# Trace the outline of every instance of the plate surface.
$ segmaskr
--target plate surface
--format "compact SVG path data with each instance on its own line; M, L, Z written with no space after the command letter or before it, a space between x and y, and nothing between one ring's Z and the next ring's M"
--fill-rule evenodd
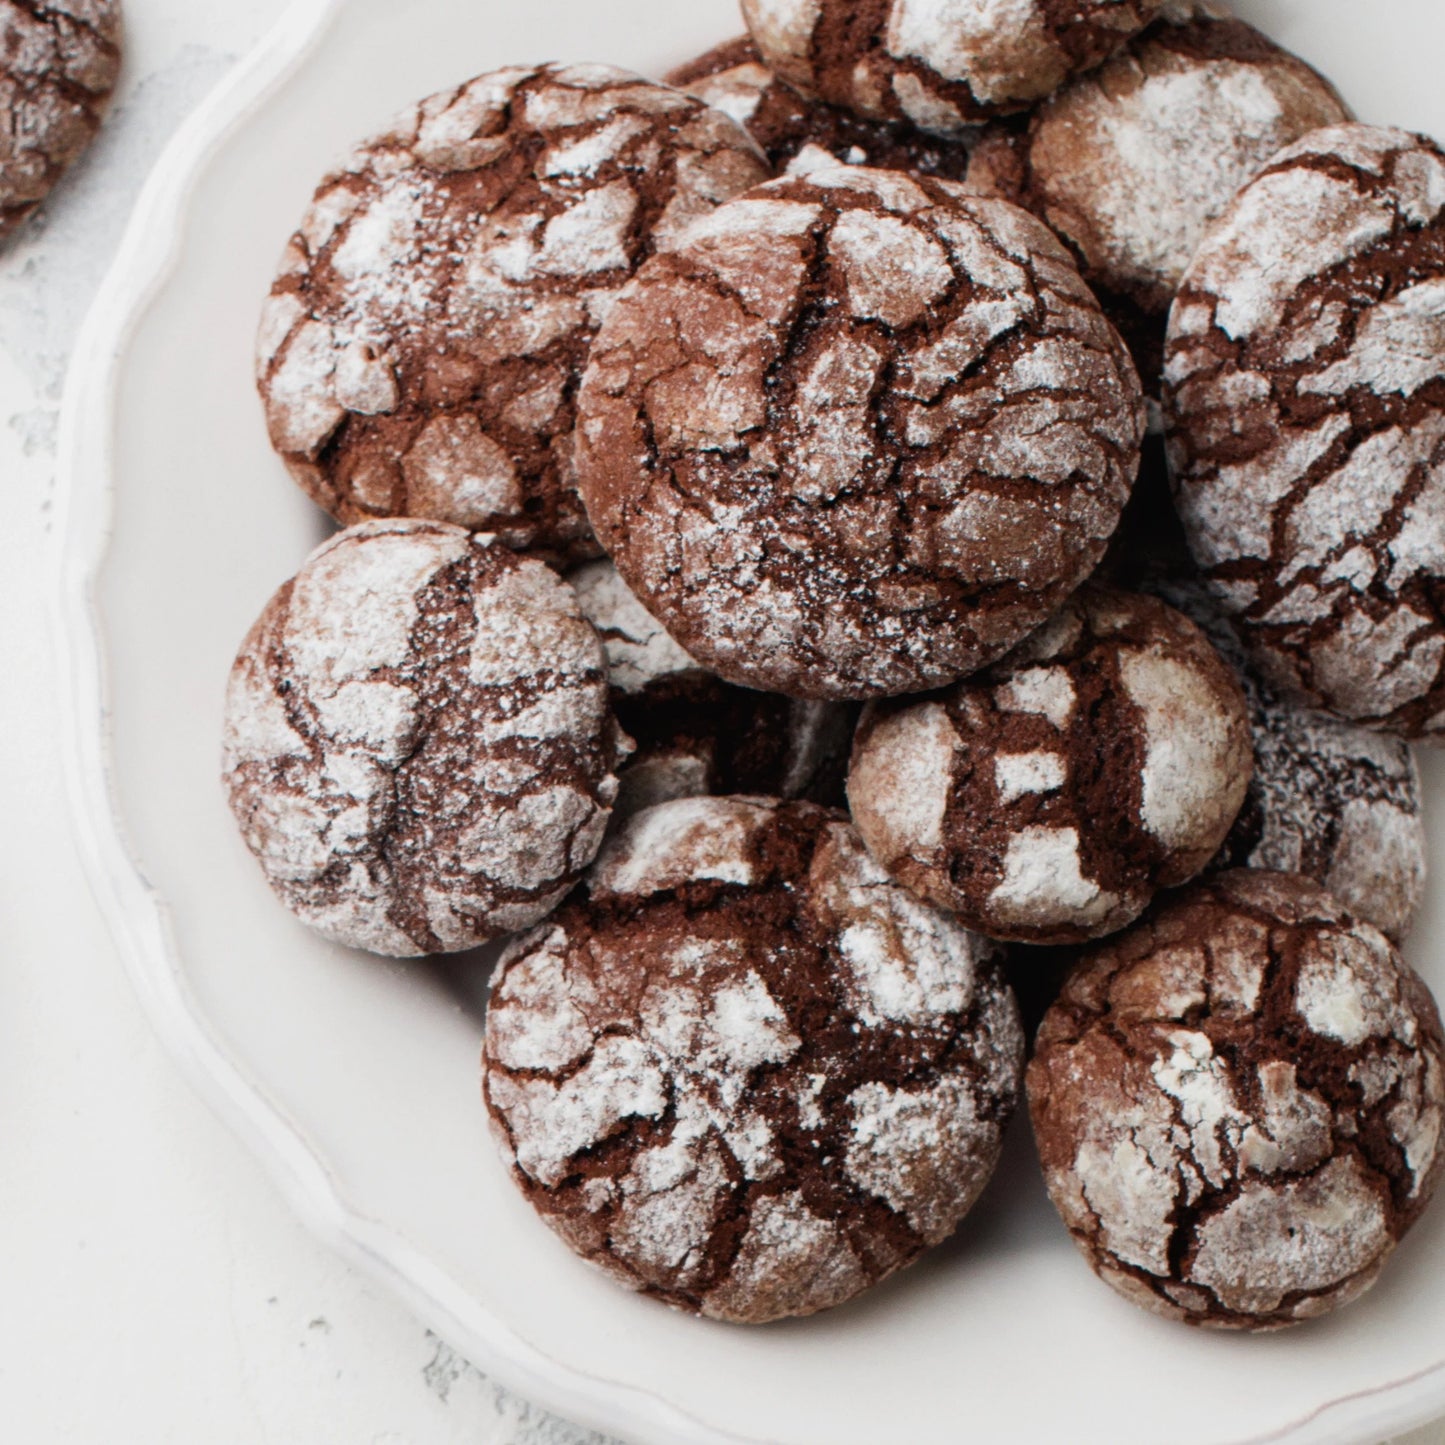
M65 500L57 639L69 674L73 798L95 887L149 1013L205 1094L254 1143L297 1208L333 1244L377 1273L484 1369L564 1413L639 1441L844 1445L1019 1439L1126 1445L1368 1440L1445 1412L1445 1205L1426 1217L1373 1294L1336 1318L1279 1337L1220 1339L1157 1322L1120 1301L1085 1270L1047 1203L1024 1128L1015 1127L1003 1170L957 1240L868 1297L816 1320L747 1331L686 1319L619 1291L576 1261L527 1209L494 1159L476 1087L482 971L476 962L397 964L349 954L300 930L273 900L235 833L217 781L219 703L232 653L264 601L328 529L269 452L249 369L256 315L282 244L327 163L403 103L500 63L606 59L652 74L739 30L733 0L536 0L525 6L444 0L305 0L182 134L153 180L77 352L61 444ZM1256 0L1240 10L1330 73L1363 117L1445 134L1445 91L1437 84L1445 16L1432 0ZM1436 894L1410 952L1418 968L1445 993L1445 913ZM1445 755L1424 759L1437 860L1445 860Z

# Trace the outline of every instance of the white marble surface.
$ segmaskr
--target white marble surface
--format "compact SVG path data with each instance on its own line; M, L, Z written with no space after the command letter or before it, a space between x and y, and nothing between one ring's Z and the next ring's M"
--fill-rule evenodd
M55 683L44 621L56 416L69 350L145 174L179 121L281 12L286 0L128 0L128 63L118 105L99 144L40 217L0 252L0 651L10 683L0 691L0 815L9 823L0 833L0 1207L0 1414L5 1439L18 1441L324 1445L597 1445L591 1437L498 1390L391 1300L312 1241L288 1214L257 1164L187 1090L141 1016L88 895L70 836L55 741ZM1410 1436L1410 1445L1445 1445L1445 1425Z

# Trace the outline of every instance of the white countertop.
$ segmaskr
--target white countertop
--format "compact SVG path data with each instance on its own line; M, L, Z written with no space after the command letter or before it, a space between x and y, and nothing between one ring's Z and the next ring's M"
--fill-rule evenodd
M141 1014L90 899L70 834L57 747L55 683L45 619L57 411L69 351L145 175L179 122L282 12L286 0L126 0L129 58L117 106L97 146L37 219L0 252L0 648L10 682L0 693L0 736L8 741L0 774L0 938L0 1280L0 1414L6 1440L63 1445L183 1442L234 1445L579 1445L598 1441L493 1386L392 1300L316 1244L289 1214L257 1163L188 1091ZM1444 1424L1410 1436L1410 1445L1445 1445Z

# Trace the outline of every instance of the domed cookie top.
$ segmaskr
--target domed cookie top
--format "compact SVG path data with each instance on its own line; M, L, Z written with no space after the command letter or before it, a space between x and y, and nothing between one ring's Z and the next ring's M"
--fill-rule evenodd
M1445 214L1445 155L1430 141L1398 131L1347 125L1318 131L1277 156L1241 193L1194 257L1171 315L1164 391L1178 504L1194 556L1241 630L1265 679L1284 693L1360 722L1424 738L1445 731L1445 610L1437 582L1445 567Z
M1349 111L1331 85L1309 66L1215 4L1169 6L1158 21L1098 70L1076 79L1022 122L992 126L973 155L969 186L1016 201L1042 217L1078 256L1085 275L1134 347L1148 386L1155 386L1162 361L1163 318L1204 233L1240 189L1277 151L1313 129L1350 120Z
M1159 888L1177 886L1200 871L1220 847L1239 810L1250 775L1249 732L1243 697L1229 669L1189 620L1157 600L1089 586L1077 593L1046 626L990 670L930 699L877 704L866 709L855 743L847 790L853 817L874 858L898 881L988 937L1031 943L1075 943L1115 931L1137 918Z
M508 951L494 983L486 1021L484 1090L496 1136L519 1188L569 1246L629 1287L712 1318L752 1324L837 1306L950 1235L989 1179L1016 1096L1024 1051L1016 1006L990 946L887 882L844 819L808 804L695 798L638 813L606 847L581 895Z
M1144 1308L1191 1323L1229 1329L1274 1329L1325 1313L1363 1293L1432 1197L1445 1159L1445 1040L1430 992L1376 929L1353 920L1327 893L1292 875L1235 871L1176 897L1148 921L1084 959L1043 1023L1028 1074L1029 1105L1049 1193L1081 1251L1104 1280Z
M1152 19L1166 0L1073 0L1065 6L1050 0L990 0L886 0L860 7L856 0L742 0L744 19L765 61L780 78L804 93L876 118L905 118L924 129L948 135L989 116L1023 109L1055 91L1070 75L1097 65Z
M613 771L622 749L610 711L602 646L566 584L544 565L454 527L417 520L364 523L325 543L274 597L244 643L231 674L225 716L224 779L242 833L278 896L303 922L342 943L394 956L460 950L534 923L558 903L600 847L617 786Z
M1237 637L1200 582L1176 580L1145 585L1198 624L1223 658L1235 669L1248 705L1254 753L1254 773L1240 814L1210 870L1244 867L1301 874L1323 886L1351 912L1374 925L1398 943L1408 935L1423 898L1427 872L1427 848L1419 773L1408 743L1282 699L1253 675Z
M495 533L510 545L573 555L595 553L573 485L574 392L592 335L618 291L640 262L720 201L767 177L752 143L729 119L692 98L606 66L500 70L420 103L326 178L286 253L260 328L258 376L273 444L312 497L346 523L377 515L418 515Z
M960 181L968 170L969 152L964 139L934 136L905 121L878 121L801 95L766 68L754 42L746 36L720 46L670 73L664 80L726 113L743 126L761 147L775 172L803 173L832 161L922 173Z
M1123 347L1058 242L1026 212L936 179L842 166L773 182L718 209L673 251L651 260L621 297L595 342L579 401L579 487L598 536L639 598L695 659L730 681L803 698L885 696L943 685L995 659L1043 621L1097 563L1117 522L1136 468L1144 415L1137 379Z
M42 5L14 0L0 0L0 238L29 216L94 137L118 77L122 26L119 0L48 0Z
M607 560L585 564L568 575L585 614L601 635L607 657L614 713L637 747L621 771L617 817L672 799L708 794L758 794L841 805L856 709L846 704L795 700L729 684L702 669L645 610Z

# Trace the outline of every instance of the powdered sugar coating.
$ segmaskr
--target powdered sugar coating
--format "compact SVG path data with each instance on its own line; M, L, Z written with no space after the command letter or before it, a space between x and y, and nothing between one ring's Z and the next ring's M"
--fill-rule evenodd
M1361 723L1429 740L1445 725L1445 623L1434 582L1445 567L1445 531L1439 526L1445 476L1445 154L1425 138L1361 125L1323 129L1283 152L1240 195L1198 252L1171 313L1165 395L1178 506L1194 557L1242 632L1266 681L1283 694Z
M1192 1323L1227 1329L1276 1329L1326 1312L1362 1294L1429 1201L1445 1164L1445 1040L1430 992L1377 930L1350 917L1331 896L1296 875L1233 871L1181 895L1144 924L1085 959L1044 1021L1028 1076L1030 1108L1050 1195L1084 1255L1105 1280L1145 1308Z
M15 228L42 202L59 178L92 141L105 112L120 69L121 15L118 0L48 0L41 6L30 0L0 0L0 185L0 238Z
M764 60L779 77L803 93L876 119L906 119L926 131L949 136L988 116L1020 110L1052 93L1073 73L1094 67L1151 20L1166 0L1084 0L1062 7L1043 0L886 0L860 13L854 0L742 0L744 18Z
M558 903L599 849L617 790L614 769L625 748L610 712L601 644L566 586L542 563L520 559L498 543L443 524L402 520L361 524L326 543L275 596L244 643L231 674L225 717L223 776L238 823L276 893L303 922L336 941L394 956L461 950L534 923Z
M1238 814L1250 776L1249 734L1244 699L1230 671L1193 624L1158 601L1087 585L1040 632L997 665L933 698L870 704L856 738L847 788L853 818L872 853L896 880L990 938L1035 943L1072 943L1114 932L1136 918L1159 888L1176 886L1196 874L1216 852Z
M515 1179L545 1220L577 1251L623 1283L683 1309L742 1323L810 1313L841 1303L950 1235L989 1179L1017 1092L1024 1048L1017 1010L988 945L888 882L839 816L809 805L750 799L694 799L663 805L632 818L598 858L587 893L512 947L501 965L488 1010L484 1089L494 1128Z
M1281 699L1253 674L1240 641L1201 582L1176 578L1148 582L1147 587L1196 622L1238 676L1248 705L1254 750L1255 771L1239 817L1211 869L1245 867L1302 874L1326 888L1355 915L1373 924L1398 944L1407 937L1425 892L1427 853L1420 775L1408 743Z
M595 343L580 398L579 485L597 533L629 585L691 655L729 681L802 698L864 698L924 690L978 669L1038 625L1098 561L1126 500L1144 420L1137 380L1122 346L1059 245L1032 217L1002 202L973 199L951 183L865 168L837 167L771 183L718 209L673 252L650 261L620 299Z
M795 700L729 685L699 666L643 607L608 560L586 564L568 574L585 614L601 634L606 651L615 713L638 747L621 773L621 790L616 811L618 818L671 799L707 794L749 793L840 804L856 710L844 704Z
M724 116L688 97L608 66L498 70L419 104L357 150L323 182L287 252L261 322L257 372L273 443L303 488L344 522L380 515L419 515L497 534L510 545L573 556L596 555L573 484L574 393L588 345L616 293L641 262L720 201L767 177L766 167L745 134Z

